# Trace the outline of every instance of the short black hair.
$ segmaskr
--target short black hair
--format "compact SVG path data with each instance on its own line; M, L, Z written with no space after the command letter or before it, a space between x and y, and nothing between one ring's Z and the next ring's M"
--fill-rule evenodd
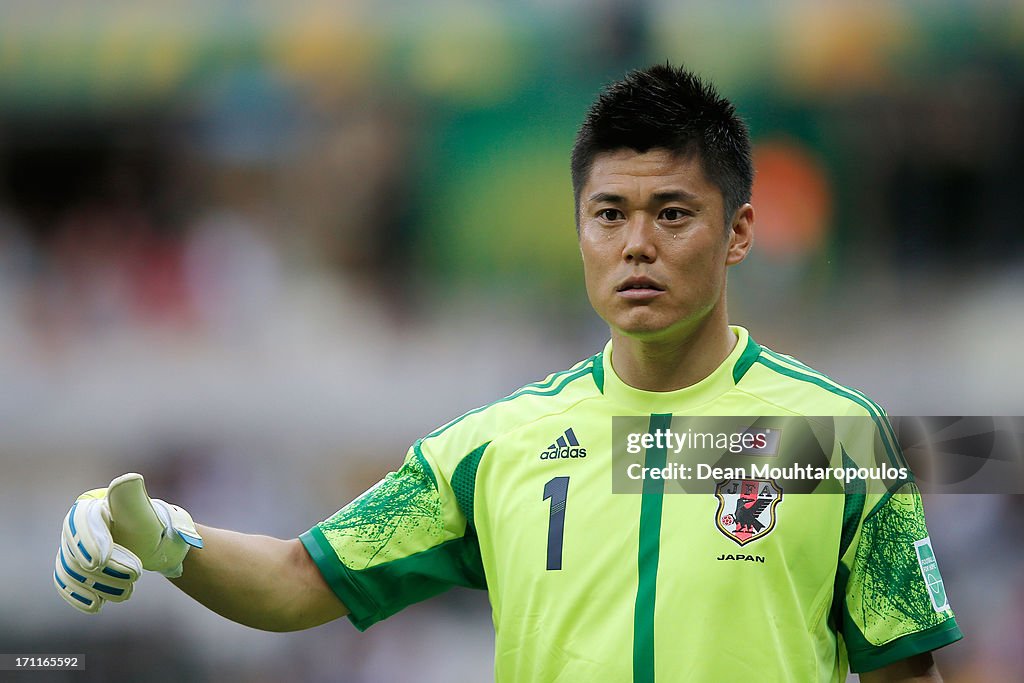
M720 96L714 87L691 72L667 63L629 72L622 80L607 85L592 105L577 134L571 156L571 171L578 226L581 193L597 154L627 148L642 153L659 147L681 156L697 154L705 174L721 191L726 221L730 221L735 211L750 199L753 175L749 130L728 100Z

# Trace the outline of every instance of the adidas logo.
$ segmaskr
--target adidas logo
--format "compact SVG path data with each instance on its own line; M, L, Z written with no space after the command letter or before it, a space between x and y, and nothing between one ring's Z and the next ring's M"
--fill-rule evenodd
M553 459L582 458L586 457L586 449L581 447L574 433L572 428L569 428L553 443L546 448L540 455L540 459Z

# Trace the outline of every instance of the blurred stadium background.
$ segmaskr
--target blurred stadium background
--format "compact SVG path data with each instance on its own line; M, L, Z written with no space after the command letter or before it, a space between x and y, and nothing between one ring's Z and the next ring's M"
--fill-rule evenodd
M231 624L192 603L159 577L146 576L133 600L93 620L73 612L56 597L49 580L60 521L73 495L131 469L146 473L153 494L180 503L209 524L293 538L399 464L411 440L456 415L594 352L607 334L586 303L574 238L567 156L575 129L596 89L633 67L670 58L711 77L749 120L756 143L758 242L752 259L732 272L732 320L753 329L756 338L872 395L894 415L1024 415L1018 347L1024 335L1024 226L1017 193L1024 182L1024 4L992 1L681 3L664 0L241 2L14 2L0 5L0 528L8 559L0 569L0 652L86 653L88 671L64 675L26 674L23 680L482 681L491 678L492 639L485 595L458 590L359 634L345 621L300 634L265 634ZM949 682L1018 680L1024 665L1024 559L1021 497L930 496L925 503L948 589L967 640L937 654Z

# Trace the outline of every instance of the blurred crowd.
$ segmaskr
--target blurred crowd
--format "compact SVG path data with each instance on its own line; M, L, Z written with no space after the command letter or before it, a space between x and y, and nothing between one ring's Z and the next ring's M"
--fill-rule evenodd
M437 22L404 11L402 3L259 3L215 11L192 1L149 11L114 1L85 16L74 3L11 3L0 9L0 380L2 535L22 541L32 565L1 569L0 652L87 651L89 670L74 680L108 680L114 670L141 680L351 681L488 679L492 648L486 595L458 590L358 635L345 622L290 636L256 633L207 614L158 578L146 577L136 599L87 624L51 594L47 568L69 497L127 470L143 471L155 495L184 504L204 523L294 537L398 465L411 440L452 417L594 352L607 334L586 303L575 245L567 155L585 107L601 84L634 66L670 58L711 76L750 122L755 143L758 243L753 258L732 274L733 316L759 339L871 394L893 414L1024 414L1015 347L1024 330L1024 227L1014 194L1024 181L1024 12L998 3L783 3L775 5L562 0L558 3L437 3ZM1015 543L1024 514L1021 496L933 496L925 499L932 536L965 640L938 655L948 682L1017 680L1024 665L1024 551Z

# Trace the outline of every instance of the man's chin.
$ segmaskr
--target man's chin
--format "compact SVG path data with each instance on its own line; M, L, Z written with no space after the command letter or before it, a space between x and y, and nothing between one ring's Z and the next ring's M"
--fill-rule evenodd
M609 324L618 335L642 342L663 342L683 341L700 326L700 320L678 319L667 321L649 316L636 316L631 319L621 320Z
M662 324L658 324L652 321L631 321L630 323L621 325L612 325L612 327L619 335L640 341L662 341L671 338L678 330L677 326Z

